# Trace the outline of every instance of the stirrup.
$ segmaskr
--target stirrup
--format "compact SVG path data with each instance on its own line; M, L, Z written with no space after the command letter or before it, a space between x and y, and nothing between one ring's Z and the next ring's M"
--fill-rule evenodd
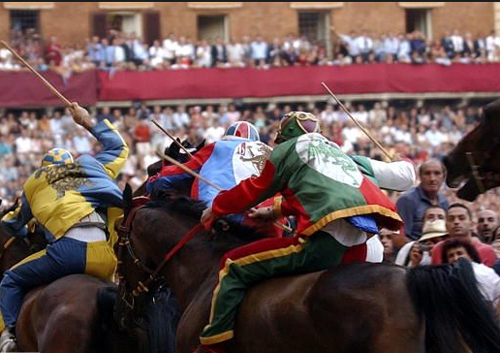
M17 341L14 335L8 335L10 336L6 337L4 341L0 342L0 353L18 352L19 350L17 346Z

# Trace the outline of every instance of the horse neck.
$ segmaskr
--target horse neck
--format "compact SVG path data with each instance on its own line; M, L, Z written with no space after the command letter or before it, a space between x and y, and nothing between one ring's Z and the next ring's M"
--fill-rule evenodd
M201 297L200 293L213 290L217 279L220 256L215 255L210 248L209 243L206 239L192 239L190 243L186 244L172 259L165 268L164 272L168 277L168 285L175 295L184 310L189 304ZM208 237L205 231L195 234L195 237Z
M205 282L211 280L214 284L217 277L217 270L220 257L216 256L210 246L209 235L203 230L197 233L189 242L179 249L165 265L159 273L164 276L167 285L174 293L184 309L198 294L200 289L206 287ZM143 216L139 215L134 223L135 234L132 238L133 243L137 241L136 247L139 257L153 270L162 263L165 257L181 240L187 234L199 223L198 219L185 216L176 212L171 214L165 211L149 210Z

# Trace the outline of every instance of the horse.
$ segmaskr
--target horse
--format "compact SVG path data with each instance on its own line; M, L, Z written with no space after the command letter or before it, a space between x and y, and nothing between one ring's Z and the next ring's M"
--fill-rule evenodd
M169 147L165 148L164 154L171 157L177 161L181 163L185 163L189 160L189 156L185 153L181 153L179 145L176 143L172 143ZM147 171L148 178L149 177L153 176L160 172L163 166L169 163L162 158L158 161L148 166ZM198 145L193 147L188 140L180 141L177 137L177 142L183 146L193 155L205 146L205 139ZM146 181L136 189L133 194L134 197L146 195L146 185L147 181ZM181 190L188 195L190 192L191 185L187 185L186 187Z
M500 186L500 99L497 100L485 106L483 110L483 115L480 124L464 137L448 155L443 158L443 163L447 170L446 182L448 186L455 188L459 186L462 182L466 180L465 184L458 190L457 196L468 201L474 201L478 195L494 187Z
M483 298L477 288L470 263L462 260L459 264L417 268L409 270L394 265L357 263L339 266L319 272L275 278L264 281L249 289L239 310L235 325L235 336L227 345L227 353L282 353L346 353L357 352L380 353L384 352L399 353L447 352L454 353L477 352L500 352L500 330L493 309ZM115 317L122 327L133 327L140 316L148 296L157 285L168 285L179 301L182 313L177 332L175 353L190 353L199 343L199 336L208 321L212 292L218 277L219 261L227 251L260 238L253 231L237 225L232 226L233 233L229 235L211 234L199 226L199 218L204 207L201 203L176 194L167 200L153 202L139 208L131 209L130 196L124 195L126 220L119 231L119 297L115 306ZM182 236L196 234L190 239Z
M116 284L86 275L71 275L59 279L47 285L32 290L25 296L16 326L18 348L22 351L29 352L37 351L42 352L68 353L73 352L83 353L112 352L145 352L147 348L147 342L138 339L140 332L136 330L137 337L132 337L120 331L113 319L113 308L117 293L117 288ZM13 265L30 255L42 249L47 245L41 227L36 225L28 235L29 243L18 237L10 238L0 228L0 244L2 251L0 255L0 270L2 274ZM0 217L12 210L16 205L5 211Z

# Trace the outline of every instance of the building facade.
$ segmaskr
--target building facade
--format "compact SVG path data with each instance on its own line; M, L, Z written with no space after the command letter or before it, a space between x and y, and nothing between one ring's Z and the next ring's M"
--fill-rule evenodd
M498 3L484 2L459 3L455 2L389 2L385 3L351 2L278 2L274 3L242 2L86 2L79 3L52 2L3 2L0 6L0 39L8 39L12 29L34 28L44 37L57 36L61 44L82 44L93 35L104 36L110 27L125 32L135 32L150 43L155 39L166 38L169 33L186 36L194 40L220 38L238 41L245 35L252 37L260 33L268 41L277 36L282 38L288 34L297 35L306 35L311 39L328 44L333 37L332 26L339 33L365 30L373 34L410 32L418 29L431 38L440 38L444 32L457 29L462 33L470 32L474 36L487 34L493 30L500 31L500 7Z

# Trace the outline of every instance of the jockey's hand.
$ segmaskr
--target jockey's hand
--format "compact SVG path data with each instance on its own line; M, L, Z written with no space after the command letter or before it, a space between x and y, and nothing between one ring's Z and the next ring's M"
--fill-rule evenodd
M68 109L70 112L72 116L75 123L85 128L90 131L92 129L92 125L90 117L88 111L80 106L75 102L74 101Z
M205 229L210 230L212 227L213 223L216 219L217 217L213 214L212 209L210 206L203 211L200 221L203 225Z
M275 218L274 216L274 212L272 207L263 207L259 208L252 208L248 213L249 218L265 220L271 220Z

